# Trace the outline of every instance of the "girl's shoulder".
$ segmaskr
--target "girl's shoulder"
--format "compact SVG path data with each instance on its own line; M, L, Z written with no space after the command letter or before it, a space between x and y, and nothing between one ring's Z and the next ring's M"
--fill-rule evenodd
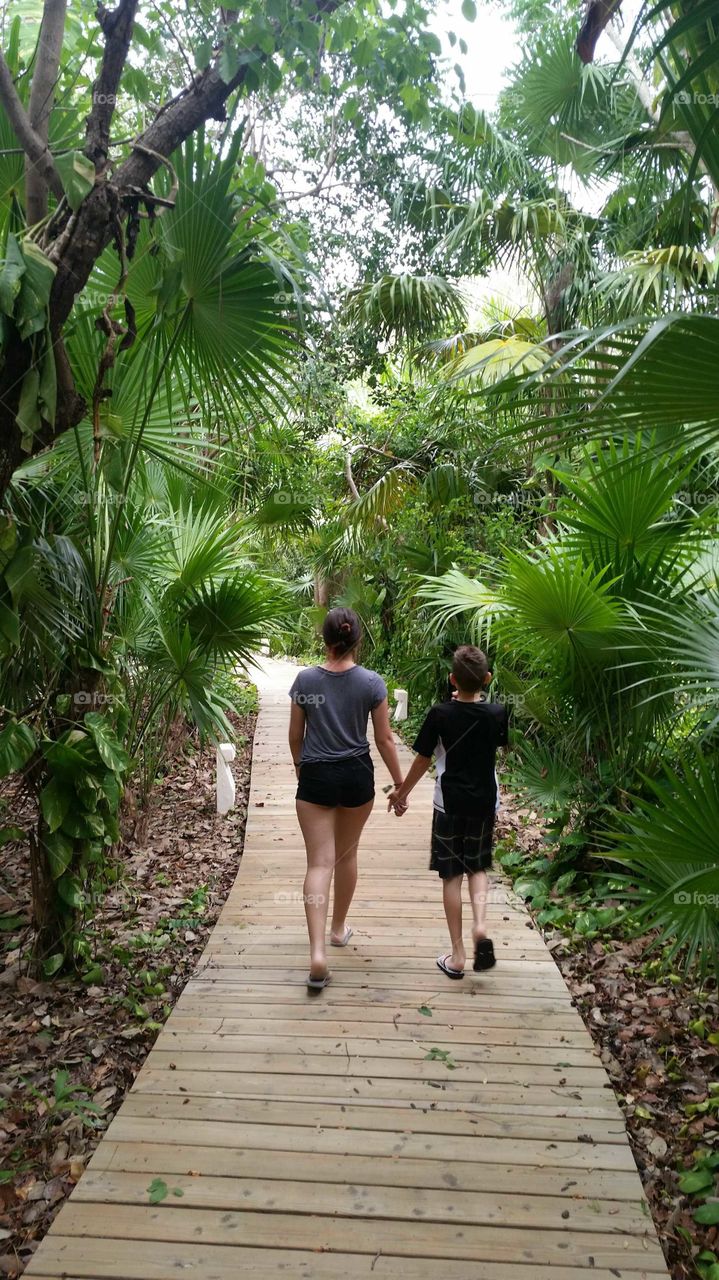
M306 690L317 682L321 669L318 665L313 667L301 667L297 669L291 686L290 693Z
M384 683L381 676L375 671L358 664L353 668L356 672L361 673L362 678L371 683Z

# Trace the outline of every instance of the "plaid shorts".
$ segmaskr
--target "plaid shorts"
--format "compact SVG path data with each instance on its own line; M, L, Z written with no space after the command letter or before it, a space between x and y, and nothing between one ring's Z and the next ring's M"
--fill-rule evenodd
M431 853L429 869L437 872L442 879L446 880L467 874L473 874L491 867L494 826L494 813L485 817L450 815L436 809L433 812L431 840Z

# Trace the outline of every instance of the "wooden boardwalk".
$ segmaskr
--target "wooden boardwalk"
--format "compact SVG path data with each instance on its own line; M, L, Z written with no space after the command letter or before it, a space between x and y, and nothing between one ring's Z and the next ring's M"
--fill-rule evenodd
M304 854L296 823L286 737L291 670L269 661L261 679L262 705L255 741L246 843L240 873L199 965L85 1173L25 1273L46 1280L171 1280L183 1273L201 1280L237 1280L242 1277L394 1278L404 1280L645 1280L668 1275L611 1086L552 958L522 907L495 886L489 913L499 961L494 971L451 983L433 962L446 945L438 880L426 871L431 783L419 787L403 820L386 815L379 799L360 851L360 880L352 917L355 934L347 950L331 951L334 982L318 997L306 993L307 947L301 900ZM147 1187L158 1177L170 1190L162 1203L151 1205ZM429 1056L432 1049L448 1052L449 1061Z

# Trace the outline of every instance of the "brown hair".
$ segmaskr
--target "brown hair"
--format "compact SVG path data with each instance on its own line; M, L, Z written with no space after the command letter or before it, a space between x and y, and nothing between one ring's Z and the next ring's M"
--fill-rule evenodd
M361 640L361 625L358 615L351 609L343 607L337 607L330 610L325 617L322 630L323 639L327 648L337 655L341 656L355 649Z
M458 688L463 692L472 693L482 690L485 686L489 669L487 657L478 647L471 645L463 645L455 650L452 663L452 672Z

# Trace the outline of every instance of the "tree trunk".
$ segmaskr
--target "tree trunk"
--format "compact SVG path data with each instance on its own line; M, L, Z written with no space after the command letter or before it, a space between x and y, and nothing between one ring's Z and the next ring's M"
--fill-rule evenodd
M48 142L49 125L60 64L67 0L45 0L39 36L28 111L30 124L44 145ZM46 179L31 160L26 159L26 221L31 226L37 224L46 216L48 209L48 187Z

